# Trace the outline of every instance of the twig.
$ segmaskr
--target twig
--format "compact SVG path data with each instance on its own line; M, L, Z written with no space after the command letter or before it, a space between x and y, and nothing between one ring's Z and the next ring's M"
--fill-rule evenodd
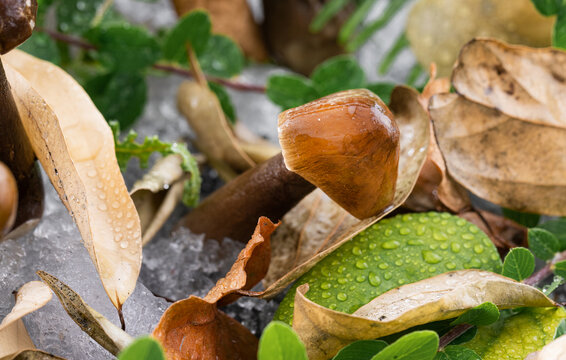
M473 327L473 325L465 324L461 324L456 326L442 336L439 341L439 351L441 351L448 345L453 341L462 335L466 332Z
M96 50L97 47L79 38L41 27L37 27L35 31L43 32L55 40L58 41L87 50ZM265 93L266 89L265 86L242 83L212 76L206 76L207 80L233 89L243 91ZM192 78L193 76L190 70L181 67L167 64L161 64L157 63L151 66L153 69L172 73L186 77Z

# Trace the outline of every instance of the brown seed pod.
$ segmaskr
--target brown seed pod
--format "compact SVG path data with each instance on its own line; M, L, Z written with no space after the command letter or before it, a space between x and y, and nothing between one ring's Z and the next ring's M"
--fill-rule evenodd
M2 0L0 3L0 54L4 54L21 44L30 37L35 26L36 15L37 11L37 0Z

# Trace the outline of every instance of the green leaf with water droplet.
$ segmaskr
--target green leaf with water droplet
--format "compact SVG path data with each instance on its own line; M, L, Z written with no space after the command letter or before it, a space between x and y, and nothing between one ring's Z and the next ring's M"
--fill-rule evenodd
M244 65L244 57L242 52L238 45L231 39L223 35L211 35L205 48L198 58L203 71L210 75L226 78L229 78L237 75L241 72Z
M545 222L542 224L538 225L538 227L546 230L554 234L558 240L560 244L560 251L566 250L566 218L560 218Z
M388 360L392 359L401 360L431 360L434 358L438 348L439 342L439 337L435 332L427 330L418 331L405 335L381 351L370 360Z
M137 339L130 345L123 350L118 356L118 360L165 360L165 356L162 348L158 341L151 337L142 337Z
M450 345L443 350L437 353L435 360L483 360L473 350L460 346L454 345Z
M554 266L554 273L557 275L563 277L561 278L566 278L566 260L562 261L560 261L555 263Z
M533 272L535 268L535 260L533 255L527 248L518 247L511 250L507 255L504 261L502 275L516 280L521 281L529 277Z
M57 24L60 31L66 33L71 33L80 35L91 27L91 22L95 15L98 8L102 4L103 0L58 0L56 3L56 9L55 11L57 19Z
M34 32L31 37L22 44L17 48L24 51L31 55L35 56L39 58L53 63L59 65L61 61L61 57L57 45L53 39L47 34L38 32Z
M530 353L540 350L543 346L552 341L557 327L562 320L566 318L566 311L559 307L557 308L525 308L517 314L500 320L494 324L484 327L479 327L476 337L469 342L462 345L473 350L484 360L522 360Z
M501 261L497 252L489 238L474 225L461 218L445 213L431 213L406 214L383 220L362 232L326 257L300 278L296 282L282 302L274 318L290 324L293 314L294 293L299 285L307 283L311 286L307 298L323 306L343 312L352 313L379 295L393 288L437 275L448 271L475 268L499 272L501 268Z
M544 260L549 260L553 258L555 254L560 250L560 244L557 238L550 232L546 230L538 228L533 228L528 230L528 236L529 248L537 258Z
M320 96L325 96L339 91L364 87L366 83L364 71L353 57L345 55L340 55L327 60L315 68L312 73L311 78L314 87Z
M272 321L265 329L259 341L258 356L258 360L308 360L304 344L301 341L298 336L288 324L276 321Z
M310 80L300 75L289 74L287 75L273 75L267 80L266 94L272 102L280 106L284 110L302 105L319 97L320 97L316 91L312 86Z
M461 315L451 323L451 325L468 324L478 326L484 326L489 325L495 322L499 319L500 313L496 305L491 302L486 302L469 310L465 313Z
M339 351L331 360L370 360L375 355L385 348L388 344L384 341L378 340L360 340L348 345Z
M163 47L163 54L166 59L179 62L185 62L187 57L186 52L186 45L188 42L197 55L201 54L205 49L209 40L211 32L211 24L209 16L207 12L200 10L195 10L184 15L171 30L165 39Z

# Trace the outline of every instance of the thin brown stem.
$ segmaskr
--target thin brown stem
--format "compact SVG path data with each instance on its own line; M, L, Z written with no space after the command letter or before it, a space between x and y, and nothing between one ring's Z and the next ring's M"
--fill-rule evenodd
M456 326L449 331L441 337L440 336L439 345L439 351L441 351L448 345L453 341L462 335L474 326L467 324L461 324Z
M43 32L55 40L86 50L96 50L97 47L79 38L41 27L37 27L35 31ZM233 89L242 91L251 92L265 93L266 89L265 86L259 85L241 83L227 79L220 78L212 76L206 76L207 80ZM181 76L193 78L193 74L190 70L174 65L157 63L151 66L153 69L176 74Z

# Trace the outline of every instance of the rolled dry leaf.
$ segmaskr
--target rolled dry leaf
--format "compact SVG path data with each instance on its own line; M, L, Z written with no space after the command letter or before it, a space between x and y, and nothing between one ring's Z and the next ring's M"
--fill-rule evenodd
M141 235L139 217L128 193L116 159L113 135L107 123L85 91L70 75L51 63L35 58L15 49L3 59L13 67L7 68L8 77L22 118L22 122L35 152L62 201L74 218L84 243L101 278L104 288L118 310L134 290L141 265Z

